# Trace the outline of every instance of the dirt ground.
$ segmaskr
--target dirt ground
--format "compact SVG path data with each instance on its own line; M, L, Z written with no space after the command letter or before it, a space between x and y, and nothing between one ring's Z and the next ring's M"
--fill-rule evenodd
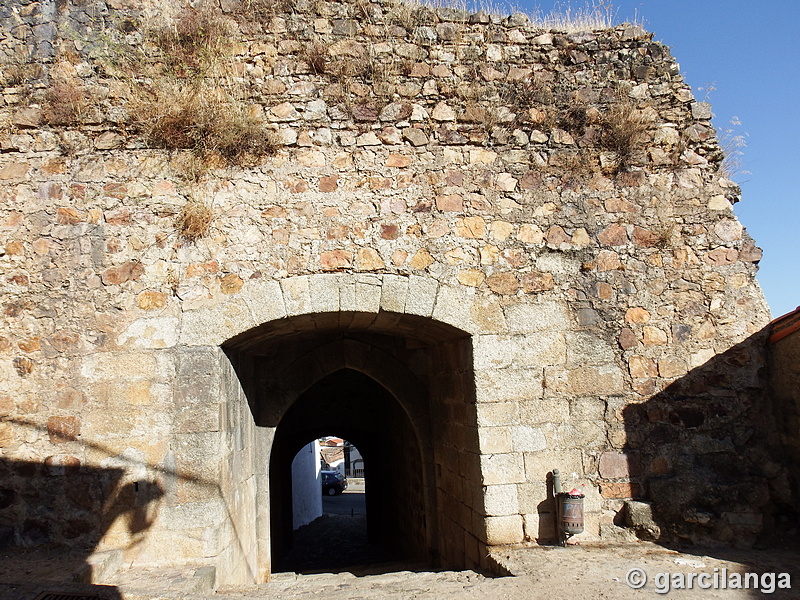
M392 555L366 541L363 517L326 516L297 532L296 553L287 557L286 571L274 575L272 582L255 586L219 588L216 593L204 588L193 570L136 569L116 574L108 580L110 587L93 589L115 600L239 600L263 598L273 600L315 599L338 600L453 600L460 599L537 600L563 599L574 600L626 600L632 598L728 599L733 600L761 598L800 599L800 553L797 548L774 548L766 550L674 549L647 542L619 544L578 544L565 547L507 547L494 549L491 556L512 576L498 577L472 571L432 571L419 564L384 561ZM33 553L4 553L0 558L0 597L4 600L34 600L41 591L90 589L57 582L64 577L63 564ZM648 578L642 589L633 589L625 579L633 569L642 569ZM749 580L741 578L742 589L732 589L738 574L755 573ZM791 589L780 589L777 585L788 583ZM729 589L718 589L724 580Z
M777 548L766 550L728 550L673 549L647 542L619 544L576 544L565 547L510 547L493 550L494 560L512 576L498 577L472 571L429 571L420 566L403 563L381 563L365 544L338 544L333 547L318 546L315 553L306 558L319 570L327 552L334 551L338 565L352 560L350 568L335 567L338 573L303 574L287 572L277 574L272 582L252 590L219 590L232 598L271 598L285 600L297 598L356 599L489 599L516 600L547 599L592 600L596 599L621 600L632 598L701 598L734 600L765 597L785 599L800 598L800 553L797 549ZM357 528L363 525L357 518L328 516L311 523L298 537L335 540L336 527L348 539L359 539ZM741 580L741 589L735 589L737 577L752 572L758 577ZM640 588L631 587L643 583L641 572L648 577ZM790 589L780 589L779 584L790 585Z

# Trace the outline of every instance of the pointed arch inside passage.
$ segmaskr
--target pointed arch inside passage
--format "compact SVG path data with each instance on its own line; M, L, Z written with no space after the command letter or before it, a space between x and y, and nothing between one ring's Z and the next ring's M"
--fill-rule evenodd
M425 498L424 456L417 433L407 413L393 395L373 379L359 371L345 368L331 373L306 390L289 408L277 428L270 459L272 555L277 567L291 545L291 462L298 449L309 441L334 432L355 444L366 458L367 506L367 525L369 541L382 547L381 557L401 560L428 561L428 537ZM336 557L331 557L331 569L340 566Z

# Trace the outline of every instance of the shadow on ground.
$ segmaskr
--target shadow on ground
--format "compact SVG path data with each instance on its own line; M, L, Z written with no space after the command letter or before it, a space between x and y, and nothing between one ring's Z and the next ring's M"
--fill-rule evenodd
M378 543L369 541L367 533L367 521L365 513L357 516L325 514L307 525L297 529L293 535L293 547L278 562L275 572L318 573L325 572L331 573L363 571L368 568L373 573L375 566L395 561L397 557L390 549ZM395 564L388 571L398 570Z

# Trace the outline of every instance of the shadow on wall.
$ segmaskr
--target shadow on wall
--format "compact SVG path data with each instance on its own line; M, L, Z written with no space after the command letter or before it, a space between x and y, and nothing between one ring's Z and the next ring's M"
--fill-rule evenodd
M145 532L153 525L158 505L164 494L161 484L153 480L125 481L125 468L112 467L104 468L82 465L75 456L56 455L39 462L0 457L0 557L0 584L55 586L74 583L90 583L96 575L88 559L112 527L126 530L131 541L129 548L143 542ZM110 586L92 586L105 598L121 598L117 588ZM21 420L18 425L40 427Z
M621 453L608 452L600 457L601 492L605 498L634 498L648 501L651 506L630 501L618 516L619 524L634 528L640 537L656 540L666 545L681 544L746 548L757 545L784 541L779 536L797 525L786 468L782 455L771 398L767 391L766 330L762 330L725 352L715 356L678 379L643 403L607 407L624 426L625 444ZM679 368L683 357L655 362L645 357L637 360L636 374L652 375L633 380L644 395L656 381L655 376Z

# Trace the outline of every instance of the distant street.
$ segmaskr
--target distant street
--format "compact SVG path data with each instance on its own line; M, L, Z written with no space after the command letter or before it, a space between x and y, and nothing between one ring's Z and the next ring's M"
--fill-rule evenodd
M330 496L324 495L322 501L324 514L354 516L366 514L365 499L365 493L362 489L352 489L356 486L352 486L343 493L335 496Z

